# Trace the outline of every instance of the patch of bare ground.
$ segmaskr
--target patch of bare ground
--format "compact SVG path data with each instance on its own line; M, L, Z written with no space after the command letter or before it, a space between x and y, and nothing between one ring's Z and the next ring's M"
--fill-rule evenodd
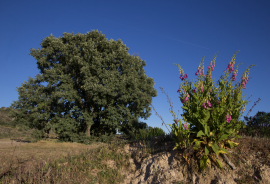
M211 165L201 173L198 154L195 156L193 149L189 149L190 155L194 157L188 160L188 162L182 157L184 149L180 150L172 150L175 145L173 141L162 143L161 136L153 138L153 141L147 141L145 145L142 141L125 145L123 149L118 149L117 153L131 154L133 159L129 159L130 166L128 170L124 167L121 171L126 177L125 181L121 184L154 183L177 183L210 184L220 184L247 183L244 181L241 182L245 176L245 180L249 178L249 183L255 183L270 184L270 156L267 161L260 156L264 153L250 150L247 154L246 152L241 153L241 146L237 148L230 150L231 156L224 154L220 154L217 159L221 161L224 170L222 172L211 159ZM234 140L238 143L256 143L249 137L244 137L246 138ZM158 152L154 154L149 154L143 150L147 144ZM114 162L109 160L107 163L112 167ZM269 141L269 139L265 139L264 141Z

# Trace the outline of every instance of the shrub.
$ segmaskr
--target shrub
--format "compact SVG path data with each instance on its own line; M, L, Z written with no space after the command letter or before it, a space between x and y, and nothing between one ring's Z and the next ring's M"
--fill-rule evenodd
M156 127L154 128L149 130L141 129L140 130L139 129L140 133L137 138L138 139L150 139L156 136L165 136L165 131L164 133L163 129Z

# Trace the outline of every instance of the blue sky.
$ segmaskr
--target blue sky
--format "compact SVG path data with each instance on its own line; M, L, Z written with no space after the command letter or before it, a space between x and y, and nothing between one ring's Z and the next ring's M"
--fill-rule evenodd
M176 116L181 119L182 107L177 91L181 82L178 67L172 63L178 63L188 76L189 81L196 80L195 74L202 58L204 55L205 75L215 53L219 51L212 74L215 83L219 80L234 53L238 50L241 51L236 55L235 66L242 63L239 67L236 82L239 82L244 71L251 65L258 65L251 68L248 76L253 78L248 81L242 95L246 95L245 100L251 101L247 106L245 112L240 120L245 116L259 98L261 99L248 115L253 116L259 111L269 112L270 97L269 97L270 57L269 53L270 49L270 1L235 1L231 0L227 1L187 1L182 0L174 1L137 1L126 0L116 1L88 1L33 1L14 1L10 0L0 2L0 61L1 65L0 72L1 87L0 94L1 98L0 107L9 107L13 101L17 101L19 97L15 87L20 87L23 82L28 80L29 76L33 78L39 73L35 58L29 55L31 48L41 48L41 41L52 33L56 38L62 37L64 32L77 34L78 33L85 34L93 30L101 31L108 40L121 40L129 49L130 54L136 53L148 64L144 68L147 76L153 78L155 83L154 87L159 95L153 98L152 104L159 115L152 109L152 114L147 120L139 119L139 121L146 122L149 126L162 128L165 133L169 133L159 116L161 116L166 124L172 124L174 118L169 111L171 108L166 95L161 91L160 86L169 96Z

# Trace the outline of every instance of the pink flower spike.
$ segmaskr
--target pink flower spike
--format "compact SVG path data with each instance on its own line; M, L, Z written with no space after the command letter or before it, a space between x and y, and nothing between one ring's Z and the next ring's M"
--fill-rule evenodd
M237 80L236 79L236 75L237 75L235 71L233 74L233 81Z
M208 106L211 107L211 104L208 100Z
M186 128L187 131L188 129L188 125L186 125L186 122L183 126L185 128Z
M195 74L196 76L199 72L200 74L200 70L198 66L197 71Z
M175 124L178 124L178 117L176 121L175 119Z
M228 70L230 68L230 64L229 63L226 69Z
M231 64L229 69L229 73L231 73L232 70L234 72L233 68L233 64Z
M212 71L214 71L214 68L212 64L211 67Z
M226 116L227 120L228 124L229 123L231 119L231 117L232 116L228 115Z
M184 104L187 100L187 97L185 97L183 101Z

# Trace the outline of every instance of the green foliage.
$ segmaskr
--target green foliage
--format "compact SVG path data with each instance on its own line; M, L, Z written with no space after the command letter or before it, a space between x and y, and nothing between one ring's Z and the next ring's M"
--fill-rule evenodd
M148 131L148 134L147 134L149 138L157 136L165 136L165 133L163 129L156 127Z
M264 136L269 136L270 138L270 113L267 113L262 111L258 111L254 118L253 117L249 117L245 116L244 119L245 119L247 123L247 127L246 130L241 130L241 131L246 133L248 136L252 136L253 137L257 136L256 134Z
M29 122L34 119L30 116L31 115L26 112L28 111L19 110L21 109L16 109L8 108L8 109L7 113L9 118L16 118L12 121L11 121L6 125L14 128L16 127L20 127L23 130L29 130L31 126L30 126Z
M227 68L226 76L221 78L219 81L219 86L215 87L211 79L211 70L214 70L216 54L210 64L206 76L203 73L203 66L201 67L203 63L204 57L202 58L201 63L195 75L199 74L197 82L188 83L186 80L183 86L182 82L177 92L181 93L180 99L184 106L182 107L184 111L183 118L184 122L188 122L191 127L187 126L185 130L183 129L180 121L181 128L174 126L179 123L178 118L172 129L173 133L177 135L179 144L176 144L175 149L180 148L184 143L185 149L194 143L195 143L194 149L205 154L200 161L200 168L203 170L210 165L210 156L219 168L223 170L221 163L215 156L208 154L213 152L217 155L230 152L221 146L225 141L229 144L231 149L239 144L230 140L230 138L241 138L237 134L242 125L237 122L239 118L242 105L245 108L248 102L241 99L241 91L248 79L247 73L248 75L249 68L256 65L249 66L243 75L241 83L245 79L242 86L236 86L234 90L232 91L232 81L237 80L235 79L239 63L235 68L235 70L229 84L228 81L228 75L231 71L234 64L235 56L239 51L237 51L233 56ZM198 140L194 139L192 143L183 139L189 140L189 132L197 134ZM187 73L184 77L184 72L179 65L178 65L181 76L180 79L184 80L187 76ZM193 91L192 84L199 89L196 94L196 87ZM187 160L189 156L184 153L183 157ZM183 88L183 93L180 92ZM232 95L231 91L235 92Z
M129 138L134 139L139 133L140 135L140 130L144 130L147 131L151 129L152 129L152 127L148 127L148 125L147 124L143 122L139 122L137 117L137 119L132 121L131 126L130 128L126 126L123 126L123 128L121 128L118 132L123 135L128 137Z
M105 140L103 137L110 136L116 133L117 129L128 134L131 132L137 132L137 127L140 126L136 120L139 117L146 119L151 115L151 110L150 105L153 97L157 96L157 91L153 88L154 83L153 79L146 76L143 67L147 63L138 57L132 56L128 53L128 48L122 43L120 39L116 41L104 39L106 37L97 31L92 31L85 34L73 34L63 33L63 37L56 38L51 35L43 40L41 44L42 49L31 49L30 55L34 57L37 61L38 68L41 74L36 75L36 79L29 77L28 82L24 82L18 89L19 95L19 99L10 105L19 111L10 115L17 118L16 122L24 125L30 128L34 128L41 131L39 137L43 137L52 129L62 141L76 141L87 142L92 139L91 136L98 137L104 135L100 140ZM47 86L41 85L44 81L48 83ZM145 102L145 98L150 99L150 101ZM82 138L82 133L87 136Z
M165 131L164 133L163 129L156 127L149 130L150 129L139 129L139 134L135 134L137 135L133 137L140 140L145 139L150 139L157 136L165 136Z
M42 140L44 138L43 131L41 130L34 130L31 135L34 136L32 137L36 139L36 141Z

